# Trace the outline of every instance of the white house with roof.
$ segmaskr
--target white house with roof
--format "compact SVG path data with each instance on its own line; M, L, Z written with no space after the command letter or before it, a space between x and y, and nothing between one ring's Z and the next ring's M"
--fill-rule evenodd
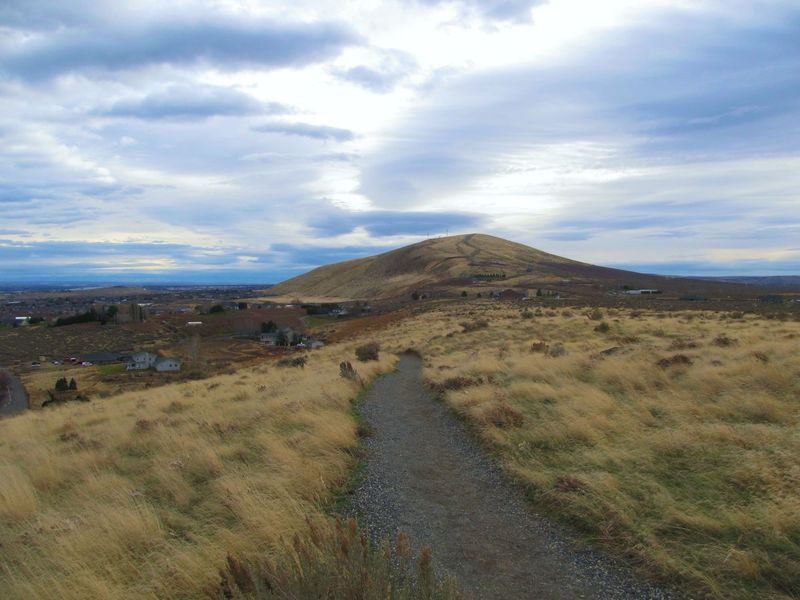
M150 352L143 351L137 352L132 355L130 360L127 365L127 370L145 370L154 367L156 362L159 357L155 354Z
M127 370L146 370L152 368L159 372L180 371L182 364L182 360L171 357L162 357L151 352L142 351L133 354L127 365Z
M183 362L179 359L170 357L160 357L156 359L154 366L155 370L159 372L171 372L180 371Z

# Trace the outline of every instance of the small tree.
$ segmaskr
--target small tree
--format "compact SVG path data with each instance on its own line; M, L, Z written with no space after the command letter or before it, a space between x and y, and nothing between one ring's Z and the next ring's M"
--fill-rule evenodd
M69 389L69 385L66 379L62 377L57 380L54 387L55 391L60 392L66 391Z
M420 293L416 290L414 290L411 295L412 300L416 300L415 301L420 299Z
M215 304L209 309L209 313L213 314L214 313L220 313L224 312L224 308L222 304Z
M76 380L72 377L69 383L68 388L68 389L72 391L77 391L78 387L77 386Z
M271 320L270 321L261 323L261 333L273 333L277 331L277 326L275 322Z
M289 344L289 339L285 331L278 331L278 334L276 340L276 345L281 346L285 346Z
M467 291L465 290L463 291L462 291L460 295L462 296L460 297L467 297L468 295Z

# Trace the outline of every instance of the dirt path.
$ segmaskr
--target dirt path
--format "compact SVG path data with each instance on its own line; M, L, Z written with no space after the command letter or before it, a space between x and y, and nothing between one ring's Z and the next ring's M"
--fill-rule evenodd
M429 544L440 567L456 576L463 589L475 599L564 599L587 598L618 599L659 599L672 597L649 585L635 581L620 567L591 551L577 549L560 528L533 513L517 488L506 481L441 402L433 399L421 381L421 361L415 356L403 355L397 371L376 381L360 411L374 432L366 441L367 455L364 478L354 497L353 508L375 537L394 537L399 529L408 533L415 549Z

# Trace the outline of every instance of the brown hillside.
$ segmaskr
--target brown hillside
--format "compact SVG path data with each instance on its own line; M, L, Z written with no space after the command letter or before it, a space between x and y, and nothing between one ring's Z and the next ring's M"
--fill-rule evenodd
M624 286L661 289L668 292L683 294L739 294L744 292L744 286L641 274L578 262L544 252L521 244L484 234L469 234L432 239L374 256L323 266L273 287L269 292L278 296L329 297L360 299L392 298L407 295L413 290L457 293L463 290L473 290L513 288L522 291L543 288L565 291L571 294L596 296Z

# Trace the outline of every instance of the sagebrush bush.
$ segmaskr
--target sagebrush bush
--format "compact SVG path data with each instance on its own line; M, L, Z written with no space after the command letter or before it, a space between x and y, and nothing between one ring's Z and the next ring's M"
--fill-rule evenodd
M286 357L281 359L277 361L277 365L281 367L298 367L302 368L306 365L307 360L305 356L300 356L298 357Z
M602 321L601 323L597 325L594 329L594 331L601 333L606 333L610 331L610 326L606 321Z
M487 328L489 325L488 321L484 319L478 319L468 322L462 322L461 325L464 333L471 332Z
M377 342L370 342L356 348L355 351L356 356L361 362L374 361L379 359L379 353L380 347Z

